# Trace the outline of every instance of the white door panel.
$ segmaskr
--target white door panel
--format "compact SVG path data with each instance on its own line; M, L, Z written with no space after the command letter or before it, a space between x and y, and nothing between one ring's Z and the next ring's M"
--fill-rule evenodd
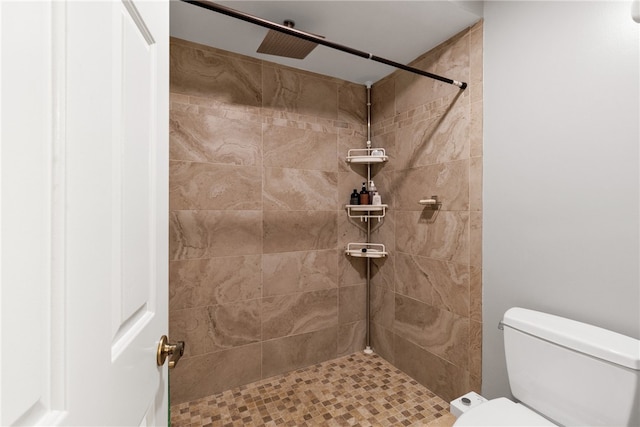
M159 1L135 2L124 0L93 2L2 2L0 6L2 54L1 160L2 164L2 259L0 424L90 425L167 425L167 368L155 366L158 339L167 332L168 70L168 3Z

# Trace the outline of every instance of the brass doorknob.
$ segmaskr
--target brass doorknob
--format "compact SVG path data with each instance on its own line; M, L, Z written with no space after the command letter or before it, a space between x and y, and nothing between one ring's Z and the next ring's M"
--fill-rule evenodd
M175 344L169 343L166 335L163 335L160 340L158 345L157 352L157 365L161 367L169 356L169 365L168 365L170 369L174 368L184 353L184 349L185 345L184 341L179 341Z

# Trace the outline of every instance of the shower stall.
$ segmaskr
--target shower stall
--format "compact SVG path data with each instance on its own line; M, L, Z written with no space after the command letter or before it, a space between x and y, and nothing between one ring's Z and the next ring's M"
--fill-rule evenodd
M171 403L176 404L208 396L238 386L364 350L368 328L373 351L446 400L481 387L482 87L482 26L479 22L417 58L408 68L455 77L450 83L401 70L373 83L370 94L371 122L367 113L368 90L364 85L308 72L175 38L171 40L170 191L170 336L186 342L185 354L171 376ZM384 148L389 161L370 166L387 211L380 226L354 223L345 209L352 189L360 187L367 173L365 166L345 161L350 149L366 147L369 124L373 146ZM379 258L350 257L344 252L350 242L382 243L389 255ZM437 194L437 209L418 202Z

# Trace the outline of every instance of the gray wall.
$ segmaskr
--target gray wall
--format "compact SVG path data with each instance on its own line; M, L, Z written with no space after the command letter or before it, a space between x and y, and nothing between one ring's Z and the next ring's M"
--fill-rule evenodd
M505 310L515 305L548 312L601 326L636 338L640 337L639 233L640 53L640 26L630 18L630 2L485 2L484 93L484 183L483 304L483 394L490 398L509 394L501 335L496 326Z

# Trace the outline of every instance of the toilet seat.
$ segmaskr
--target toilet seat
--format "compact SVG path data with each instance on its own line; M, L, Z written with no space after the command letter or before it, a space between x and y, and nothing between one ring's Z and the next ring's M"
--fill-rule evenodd
M555 424L521 404L518 404L506 398L501 398L493 399L479 405L462 414L453 425L456 426L466 426L470 427L489 426L527 426L531 427L536 426L557 426Z

